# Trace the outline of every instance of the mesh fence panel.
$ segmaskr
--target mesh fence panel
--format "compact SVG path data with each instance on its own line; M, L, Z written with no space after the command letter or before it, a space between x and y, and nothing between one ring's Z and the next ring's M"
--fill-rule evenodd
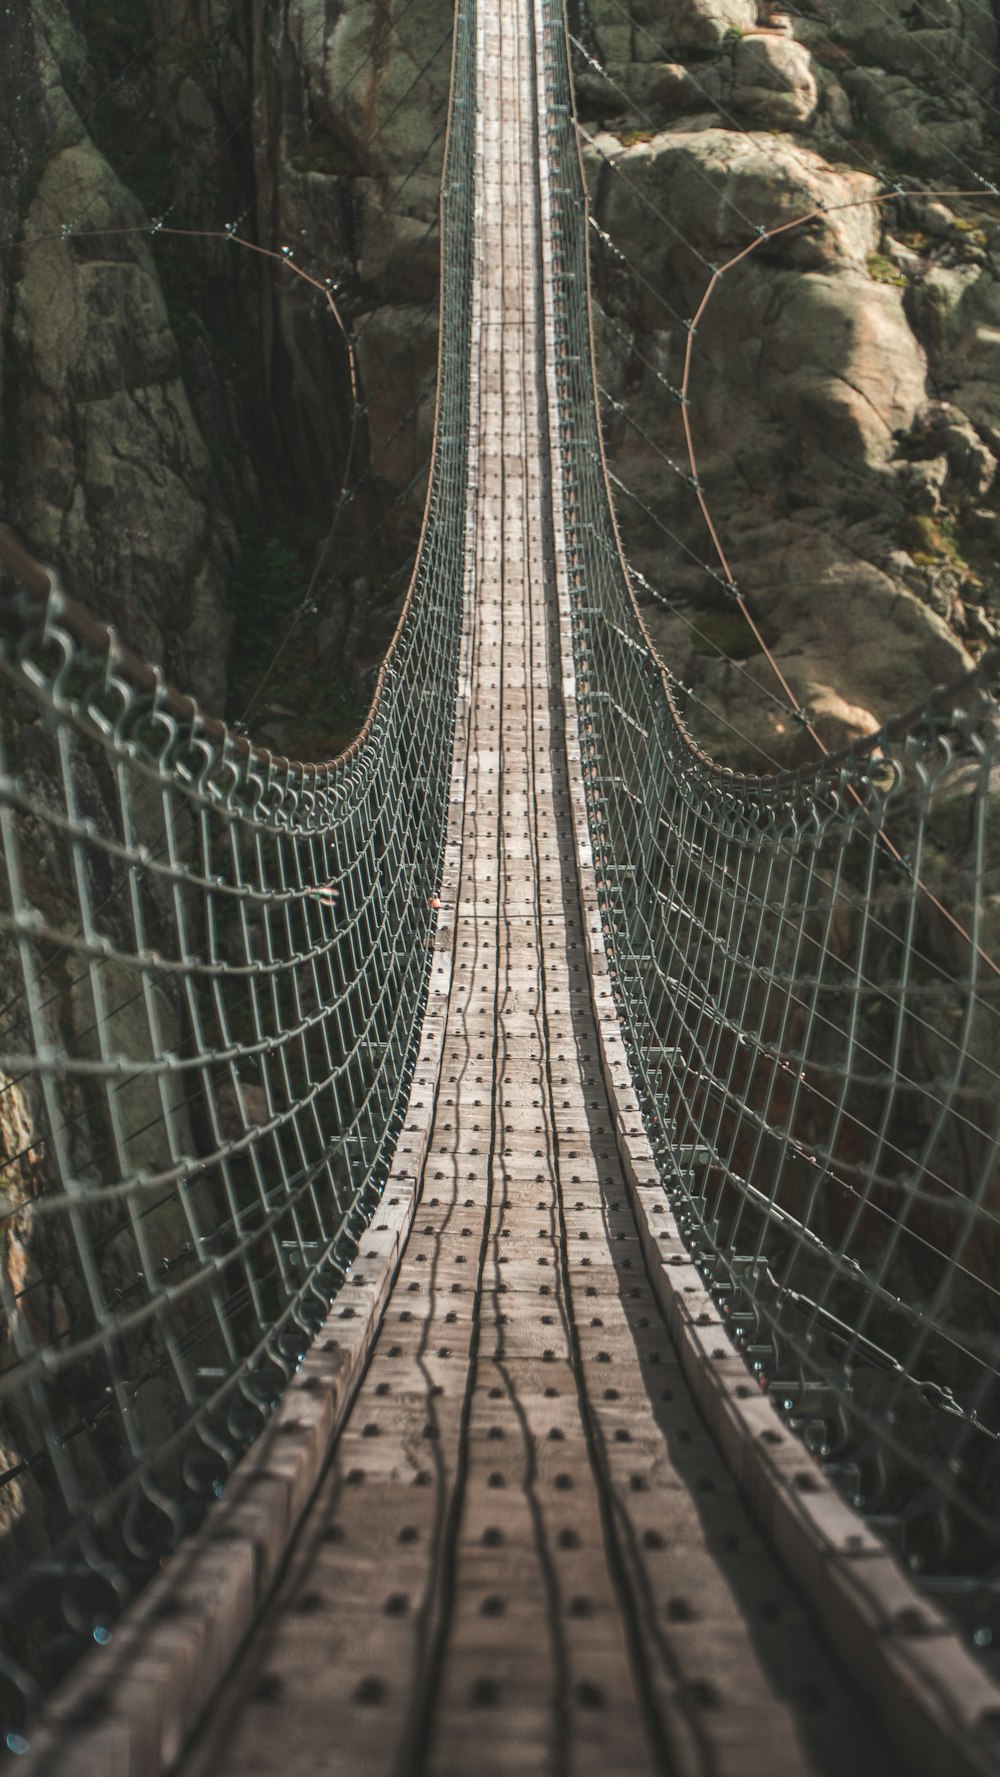
M620 549L609 497L592 357L585 186L577 144L562 0L543 0L555 272L556 439L562 465L581 736L595 866L620 1021L665 1188L683 1232L754 1374L852 1499L890 1533L914 1569L961 1613L982 1648L1000 1635L995 1572L1000 1494L1000 1175L1000 975L989 957L1000 953L1000 655L986 656L971 677L849 751L810 768L762 779L719 768L697 748L683 725L681 689L652 655Z
M437 427L423 539L415 579L363 734L329 766L297 765L255 749L169 689L51 586L43 597L4 581L0 658L3 698L0 758L0 1147L3 1195L0 1267L0 1662L5 1717L14 1722L90 1638L104 1639L121 1604L196 1522L261 1427L327 1312L383 1187L408 1090L424 1006L447 800L462 612L473 196L473 51L469 14L457 13L454 101L442 196L442 315Z

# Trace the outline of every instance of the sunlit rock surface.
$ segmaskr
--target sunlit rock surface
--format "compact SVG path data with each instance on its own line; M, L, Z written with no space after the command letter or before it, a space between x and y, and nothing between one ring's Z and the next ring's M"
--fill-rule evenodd
M580 85L587 171L598 221L635 273L598 236L592 248L601 374L619 408L606 412L611 464L637 499L619 499L626 547L671 608L651 603L646 616L665 658L697 695L690 718L701 739L731 761L807 759L813 751L764 655L713 577L726 572L685 477L690 468L678 401L688 330L713 274L757 238L817 209L809 226L775 234L720 278L693 339L688 394L698 470L726 560L796 696L830 745L863 733L963 669L1000 631L995 472L1000 436L1000 291L992 242L1000 239L1000 207L984 189L999 167L991 131L997 56L996 26L983 8L913 9L823 0L800 19L771 6L645 5L627 36L614 34L615 0L599 0L581 18ZM916 194L884 201L887 179ZM971 197L934 199L932 191L970 190Z

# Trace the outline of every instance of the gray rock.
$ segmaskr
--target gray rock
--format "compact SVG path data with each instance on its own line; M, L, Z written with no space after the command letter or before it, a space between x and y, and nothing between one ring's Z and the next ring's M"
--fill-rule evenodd
M914 288L913 299L914 316L927 343L937 354L945 354L957 345L965 329L964 313L967 307L966 297L979 281L978 269L970 266L948 268L936 263L928 269Z
M81 127L61 82L61 67L85 73L82 42L55 2L34 20L48 25L56 54L45 54L43 112L54 130L22 224L27 245L8 297L7 368L17 386L17 449L7 491L8 508L33 550L59 567L65 586L97 614L113 622L124 640L165 667L169 675L216 707L223 701L229 620L224 588L236 555L235 536L212 475L212 465L181 378L178 352L148 242L140 232L144 213ZM59 238L64 224L93 231L72 241Z
M757 12L756 0L636 0L635 17L640 24L649 24L665 41L678 48L706 49L715 47L729 34L739 34L752 28L756 22Z
M869 203L875 182L837 167L787 133L741 134L716 126L671 128L625 148L606 130L589 162L600 223L657 292L628 282L618 263L594 250L600 296L618 322L602 329L602 374L625 411L609 413L607 435L614 469L654 516L623 500L620 514L627 548L653 583L681 601L677 616L650 615L666 658L731 725L714 727L705 707L699 707L700 735L733 763L741 756L733 726L773 759L808 758L809 739L788 717L773 671L750 638L742 673L727 665L692 631L702 599L717 607L718 589L708 570L722 571L685 483L686 449L678 412L665 394L663 381L680 384L686 337L681 321L695 312L707 289L707 263L724 263L752 239L746 217L774 227L823 203L823 224L784 234L725 274L703 314L692 354L690 412L700 474L730 567L765 628L777 662L831 745L872 730L896 708L920 700L926 683L943 681L968 666L961 582L929 581L899 546L906 510L942 515L981 497L995 474L993 451L961 401L944 411L937 433L905 464L898 451L927 409L927 357L908 317L906 293L876 276L882 218ZM647 198L678 232L651 228ZM625 415L664 451L658 459ZM621 328L637 343L630 359Z
M767 128L798 130L805 128L815 113L818 101L818 86L808 50L781 34L756 32L739 40L733 49L733 103L737 110Z
M845 69L840 76L859 119L868 125L885 144L889 154L924 172L942 171L957 159L966 161L982 143L982 128L977 117L961 107L963 114L956 118L954 99L937 96L910 79L878 67Z

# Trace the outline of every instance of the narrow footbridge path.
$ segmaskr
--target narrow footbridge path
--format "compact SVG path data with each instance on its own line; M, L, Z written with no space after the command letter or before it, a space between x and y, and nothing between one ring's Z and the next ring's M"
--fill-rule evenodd
M20 584L0 610L0 906L0 1138L4 1200L0 1303L0 1734L24 1777L987 1777L1000 1769L997 1550L1000 967L989 957L999 864L997 656L846 751L771 777L727 770L686 731L674 679L653 655L616 529L593 363L586 190L575 121L566 19L559 0L466 0L458 6L441 209L442 285L438 395L429 492L414 575L362 734L326 764L282 760L200 710L63 593L58 578L0 532L0 560Z
M539 56L532 0L482 0L478 31L479 96L471 434L476 442L468 523L466 671L452 789L452 852L459 870L441 894L453 922L453 963L438 1087L414 1222L371 1360L281 1587L187 1764L184 1777L434 1773L436 1777L551 1774L884 1772L891 1767L857 1714L750 1522L690 1397L645 1268L603 1078L581 910L563 711L558 579L563 540L554 522L547 413L545 283L552 250L541 199L536 91Z

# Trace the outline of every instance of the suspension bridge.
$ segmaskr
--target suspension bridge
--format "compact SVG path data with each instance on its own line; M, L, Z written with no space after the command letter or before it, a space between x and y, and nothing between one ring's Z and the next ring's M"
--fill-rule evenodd
M674 682L650 651L616 533L596 404L584 197L565 22L558 0L467 0L457 9L442 201L442 320L433 465L414 579L361 736L329 766L299 765L258 750L173 691L8 541L3 633L1 1120L4 1172L0 1657L9 1753L33 1773L470 1773L988 1772L1000 1765L1000 1698L988 1657L997 1613L997 974L987 949L998 744L995 659L851 750L767 779L720 769L687 734Z

